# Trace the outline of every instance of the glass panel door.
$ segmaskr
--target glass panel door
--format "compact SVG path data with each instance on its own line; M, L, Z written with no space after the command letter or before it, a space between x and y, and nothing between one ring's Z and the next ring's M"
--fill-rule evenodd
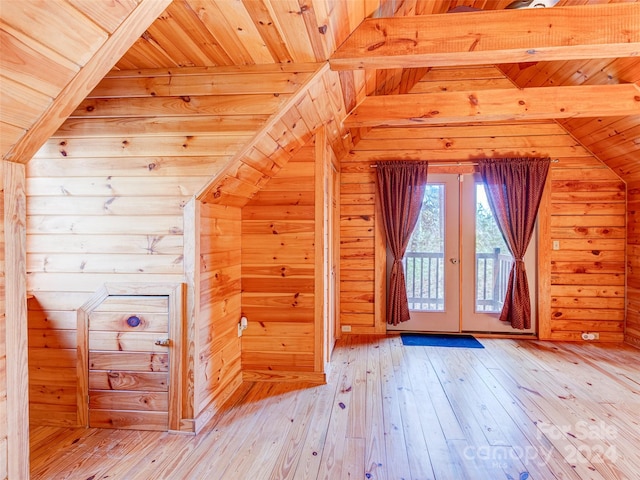
M410 241L404 258L405 274L411 319L396 326L387 325L389 330L402 330L448 332L458 332L460 328L459 289L459 184L457 175L430 175L424 199L420 218Z
M475 192L475 201L472 207L475 211L475 265L474 280L475 284L474 291L475 311L482 312L500 313L504 304L508 279L513 260L512 256L499 229L487 199L484 182L474 182Z
M396 326L387 325L388 330L396 330L434 332L531 333L536 332L536 234L524 258L532 304L532 329L515 331L509 324L498 321L504 300L512 258L499 230L489 206L480 175L465 175L462 182L455 174L430 175L420 219L409 243L404 260L407 290L411 319ZM390 271L391 254L387 255Z
M515 334L535 332L535 324L536 286L535 282L536 264L536 246L535 235L524 258L532 304L532 328L528 330L515 330L508 324L498 320L503 305L510 270L513 259L498 228L486 197L485 187L478 174L465 176L462 186L462 293L462 330L468 332L490 332Z

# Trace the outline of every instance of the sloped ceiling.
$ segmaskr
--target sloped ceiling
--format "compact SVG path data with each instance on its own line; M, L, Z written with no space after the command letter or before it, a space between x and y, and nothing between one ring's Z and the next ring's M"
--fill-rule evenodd
M3 159L25 164L108 71L152 21L172 0L124 0L110 1L72 0L68 1L5 0L0 3L0 148Z
M461 6L484 10L503 10L511 0L390 0L386 1L278 0L175 0L164 10L167 0L123 0L99 2L82 0L40 2L32 1L4 0L1 9L2 60L1 69L2 90L1 147L4 159L26 162L111 67L121 70L172 69L186 67L236 66L240 71L246 64L325 62L364 18L441 14ZM640 82L640 57L635 57L509 64L499 65L503 72L519 87L590 85ZM640 161L639 116L600 118L561 120L560 124L604 161ZM391 68L340 73L345 103L350 110L366 95L407 92L427 72L426 68ZM560 0L556 7L622 3L626 0ZM355 130L351 136L357 142L359 135Z
M502 65L501 68L518 87L539 86L603 85L636 83L640 81L640 58L636 57L612 59L596 59L587 61L545 62L529 65ZM557 120L560 124L582 144L600 159L615 169L621 162L640 163L640 115L631 115L623 117L601 117Z

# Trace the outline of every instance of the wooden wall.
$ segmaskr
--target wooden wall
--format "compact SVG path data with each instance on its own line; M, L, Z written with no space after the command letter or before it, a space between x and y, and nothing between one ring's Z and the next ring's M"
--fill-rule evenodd
M242 311L249 321L249 326L242 337L242 353L243 375L247 379L278 378L287 375L296 378L314 379L315 360L318 344L315 333L315 322L320 320L316 311L316 263L315 246L316 242L315 193L315 148L312 140L296 154L242 210Z
M286 65L212 69L111 72L27 165L27 231L28 287L35 297L30 303L29 330L32 380L31 419L37 423L76 425L75 386L76 309L105 282L189 282L192 309L200 297L192 277L201 271L194 260L198 214L192 211L185 217L185 207L199 193L205 203L241 208L323 124L330 125L326 133L335 151L344 152L350 139L343 136L337 119L346 112L339 89L338 75L312 63L294 68ZM213 393L209 386L201 385L194 396L196 374L191 365L184 397L193 399L183 413L189 419ZM191 330L189 353L196 356L196 331ZM205 332L199 347L208 348ZM55 378L56 388L52 388L49 378ZM234 340L229 348L232 352L238 341Z
M7 346L6 341L6 286L5 263L6 263L5 250L4 191L4 160L0 165L0 428L0 479L7 479L7 473L8 451L7 426L7 386L6 350Z
M636 140L640 130L640 116L568 120L564 122L576 136L626 183L627 196L626 201L626 223L627 227L626 256L626 310L625 341L640 347L640 231L638 226L640 221L640 157ZM637 78L638 72L631 70L619 71L632 78Z
M625 337L625 341L640 348L640 160L625 162L627 173L624 177L627 182L627 190L628 194L627 203L627 303Z
M77 375L75 366L76 332L76 311L104 282L183 282L183 205L205 181L202 167L194 162L177 176L171 169L179 159L167 155L161 158L154 156L122 157L117 154L118 147L99 147L102 137L51 139L29 165L27 213L28 285L35 298L30 302L29 331L31 378L31 418L33 422L66 425L77 425L75 398ZM96 149L79 146L86 141L85 146L95 142ZM66 155L54 150L59 145Z
M202 203L200 209L199 236L199 321L196 326L195 336L194 401L195 409L193 418L198 418L196 431L213 414L242 381L241 366L241 345L237 327L241 314L241 210L237 207Z
M571 161L562 161L551 170L551 206L550 229L551 241L557 240L561 249L551 252L551 302L550 329L544 332L544 337L556 340L581 340L581 332L599 332L600 341L622 341L625 315L625 208L626 192L624 182L611 170L592 156L577 163Z
M28 375L27 366L27 302L25 260L25 174L23 165L2 161L0 165L0 479L26 479L29 475Z
M208 93L199 87L201 81L212 80L210 72L192 71L182 75L149 76L146 72L118 72L106 78L34 157L27 167L28 217L28 285L35 298L30 304L29 334L32 375L31 417L33 421L69 425L76 425L75 386L76 309L105 282L184 282L183 207L234 155L291 94L282 90L305 74L282 72L267 76L278 90L270 94L263 93L267 82L256 77L222 73L216 82L223 91ZM242 96L234 94L241 78L255 86L244 87ZM166 89L168 80L185 87ZM53 377L57 388L51 388Z
M7 476L8 452L7 423L8 419L7 412L7 363L6 350L7 346L6 329L6 283L5 266L6 262L5 249L4 188L4 170L5 164L4 161L0 164L0 428L0 478L6 480Z
M357 333L378 333L385 330L380 322L384 315L383 299L384 291L384 246L381 242L380 226L376 223L374 170L369 165L381 159L419 159L440 162L466 161L487 156L511 156L516 155L549 156L560 161L552 165L547 203L540 213L542 235L539 240L540 256L546 262L541 268L540 284L545 288L540 294L540 333L543 338L562 340L579 340L583 331L600 331L600 341L622 340L624 313L625 185L614 173L571 137L563 128L553 121L404 128L378 127L361 133L362 139L342 161L341 180L341 322ZM494 67L471 68L431 69L411 92L478 89L502 87L508 84L502 73ZM433 172L457 172L462 170L454 166L429 169ZM560 241L560 251L551 251L552 240Z
M622 135L611 135L609 139L611 148L618 151L618 155L610 157L606 163L625 180L627 189L627 240L626 251L627 284L625 341L640 348L640 160L631 155L623 154L624 143L628 138Z
M361 157L357 145L353 152L341 160L340 179L340 325L351 327L351 333L384 333L384 287L380 286L385 284L384 275L376 270L376 251L380 254L380 238L382 233L377 230L375 200L375 181L374 172L370 166L373 160L366 151Z

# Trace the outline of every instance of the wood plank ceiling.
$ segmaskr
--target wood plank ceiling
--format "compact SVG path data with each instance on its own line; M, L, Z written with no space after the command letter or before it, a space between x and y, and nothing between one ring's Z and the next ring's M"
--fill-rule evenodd
M95 2L83 0L57 1L53 2L6 0L0 4L0 149L3 159L25 164L72 112L80 101L84 98L148 25L149 19L159 15L171 0L123 0L115 2Z
M327 0L267 0L261 1L175 0L114 67L118 69L132 69L222 65L240 65L279 62L291 63L325 61L359 24L359 18L441 14L460 7L484 10L503 10L512 0L393 0L377 2L334 2ZM640 81L640 56L584 59L565 61L541 61L498 65L517 87L533 87L629 84ZM584 118L557 120L565 129L606 163L616 166L631 159L640 160L640 115L627 116L596 116ZM358 80L352 72L340 72L347 109L352 109L363 95L377 95L407 92L427 72L426 68L389 68L366 72L365 92L357 92ZM619 3L629 3L622 0L560 0L555 7ZM356 143L360 137L355 128L351 135Z
M174 0L138 38L115 64L114 70L162 70L190 67L242 66L281 63L306 63L326 61L365 17L407 16L440 14L456 9L504 10L512 0L364 0L360 1L302 0ZM118 47L109 58L113 61L135 37L118 37L115 33L128 24L129 36L145 25L133 15L138 11L153 16L152 3L157 10L158 2L134 1L106 2L97 9L95 3L79 0L61 1L53 23L62 22L54 35L51 29L30 29L29 22L42 16L42 4L11 1L3 2L0 25L3 46L13 44L12 51L22 52L16 57L2 56L2 151L4 159L26 162L44 139L43 134L58 126L86 95L86 86L97 83L98 65L88 65L94 53L108 45L109 38L117 40ZM500 65L501 70L519 87L602 85L640 82L640 56L617 58L527 62ZM617 165L621 160L640 158L639 115L618 117L595 117L557 120L560 124L604 161ZM428 70L423 67L367 70L363 72L340 71L345 106L351 110L364 96L407 92ZM618 3L629 3L624 0L560 0L555 7ZM60 72L45 78L38 74L44 60L48 71ZM84 81L83 93L74 92L70 87L78 88L78 78ZM74 28L65 28L64 18L73 18ZM351 135L356 143L360 137L355 128ZM77 48L76 35L82 44L89 43L85 48ZM61 34L65 41L57 41Z

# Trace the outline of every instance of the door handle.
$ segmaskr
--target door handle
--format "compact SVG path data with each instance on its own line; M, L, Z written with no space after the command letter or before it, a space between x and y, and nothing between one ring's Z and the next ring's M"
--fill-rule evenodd
M455 265L458 263L458 259L456 258L450 258L450 262Z
M155 345L160 346L169 347L170 345L170 339L166 338L168 339L159 339L155 341Z

